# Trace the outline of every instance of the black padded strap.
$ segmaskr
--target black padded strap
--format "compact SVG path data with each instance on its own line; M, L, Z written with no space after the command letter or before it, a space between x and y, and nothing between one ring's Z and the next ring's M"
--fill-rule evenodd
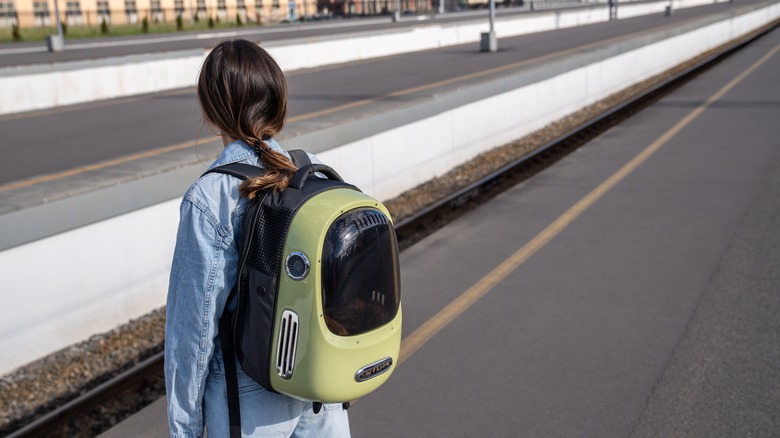
M230 175L243 180L260 176L265 173L265 169L253 165L242 163L229 163L209 170L202 175L205 175L211 173L218 173Z
M230 432L230 438L241 438L241 428L238 385L237 379L236 360L232 333L231 320L231 315L226 312L220 319L219 328L219 335L223 356L227 389L227 396L229 420Z
M309 158L308 153L303 150L290 150L288 152L295 166L299 168L303 166L311 163L310 156Z
M231 163L216 167L205 172L202 176L211 173L219 173L233 176L240 179L245 180L251 178L260 176L265 172L265 168L244 163ZM309 156L304 150L290 150L289 153L293 163L299 168L312 163Z

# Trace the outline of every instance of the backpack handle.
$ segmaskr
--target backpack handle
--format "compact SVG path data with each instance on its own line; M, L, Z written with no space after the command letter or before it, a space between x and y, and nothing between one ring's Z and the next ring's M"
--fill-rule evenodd
M308 164L299 168L297 172L289 182L289 186L298 190L302 190L307 179L313 174L318 172L324 174L329 179L343 182L343 180L337 172L328 166L321 164Z

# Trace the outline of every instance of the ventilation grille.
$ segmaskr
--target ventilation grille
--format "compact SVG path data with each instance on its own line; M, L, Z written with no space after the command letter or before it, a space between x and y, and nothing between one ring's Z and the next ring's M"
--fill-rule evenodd
M295 355L297 347L297 341L299 324L297 314L289 310L285 310L282 315L280 323L279 340L277 352L277 359L276 366L278 376L284 379L289 380L292 376L295 363Z
M353 218L354 223L359 230L365 229L377 225L384 225L388 224L388 219L381 211L364 209L366 210L359 210L353 213L354 217Z

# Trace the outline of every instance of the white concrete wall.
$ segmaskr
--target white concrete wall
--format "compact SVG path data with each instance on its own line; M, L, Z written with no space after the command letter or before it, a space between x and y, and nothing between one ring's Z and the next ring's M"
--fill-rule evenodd
M0 68L0 115L181 88L195 85L200 66L208 51L204 50L191 50L153 56L135 55L91 61L77 61L42 65ZM488 30L487 20L451 23L431 23L379 33L355 32L332 37L293 39L269 43L265 46L285 71L353 61L479 41L480 34ZM497 18L496 34L500 38L599 22L608 20L607 6L601 4L586 8L563 9ZM622 4L617 13L620 18L663 12L668 0L661 0L648 4ZM689 7L726 0L674 0L677 8Z
M179 200L174 200L0 252L0 270L3 304L0 310L0 375L51 352L85 339L94 334L108 331L120 324L164 305L177 222Z
M4 303L0 311L0 375L23 364L164 305L177 221L179 200L172 200L81 228L0 252L0 266ZM714 24L555 76L543 81L446 111L428 118L365 138L319 154L322 160L337 169L347 179L380 199L390 198L485 151L520 137L554 120L771 21L780 16L780 3Z
M125 62L119 65L91 65L87 62L72 63L83 67L69 68L32 72L26 67L11 67L0 69L0 87L3 91L0 95L0 114L5 114L74 104L98 100L152 93L164 90L193 86L204 58L201 50L197 55L149 60L145 60L140 56L129 56L124 58Z

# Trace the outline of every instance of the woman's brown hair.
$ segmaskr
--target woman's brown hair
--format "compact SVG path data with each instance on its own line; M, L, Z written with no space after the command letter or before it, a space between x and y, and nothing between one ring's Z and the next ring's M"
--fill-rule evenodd
M287 87L285 78L280 68L270 55L256 44L241 38L221 43L213 49L204 62L198 80L197 93L205 121L231 138L242 140L254 148L267 172L259 177L244 181L239 188L241 195L251 199L260 191L265 189L278 190L284 189L297 169L285 155L271 149L266 142L281 131L285 123L287 108Z

